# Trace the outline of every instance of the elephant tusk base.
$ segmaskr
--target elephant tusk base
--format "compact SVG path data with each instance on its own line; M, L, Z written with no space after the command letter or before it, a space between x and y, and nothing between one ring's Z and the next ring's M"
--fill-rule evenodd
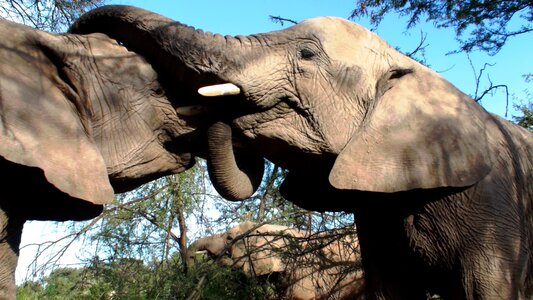
M227 83L223 84L215 85L203 87L198 90L198 93L203 96L208 97L217 97L222 96L237 95L241 93L240 88L235 85L231 83Z

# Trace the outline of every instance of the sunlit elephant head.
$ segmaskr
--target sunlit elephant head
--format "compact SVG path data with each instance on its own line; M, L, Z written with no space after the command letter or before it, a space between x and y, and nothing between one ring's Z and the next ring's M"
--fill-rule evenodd
M338 232L315 234L279 225L263 225L251 222L244 222L223 233L202 238L192 243L189 249L191 256L204 251L213 259L224 265L240 269L250 276L269 278L278 286L285 299L354 299L362 295L364 286L361 272L356 239L352 233L339 234Z

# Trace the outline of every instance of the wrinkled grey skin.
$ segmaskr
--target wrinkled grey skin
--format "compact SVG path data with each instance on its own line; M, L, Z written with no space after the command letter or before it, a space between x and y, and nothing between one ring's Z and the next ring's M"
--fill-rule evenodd
M233 108L232 114L221 114L221 120L231 125L233 136L268 159L288 169L289 173L282 187L283 196L301 206L318 211L345 210L355 214L369 299L425 299L427 293L436 293L447 299L525 299L533 297L533 170L533 138L531 133L487 112L470 98L433 71L398 52L373 33L353 23L337 18L319 18L308 20L284 30L249 36L225 37L204 33L142 10L129 7L106 7L88 14L73 28L81 32L104 31L142 53L158 66L164 60L182 62L208 84L230 82L241 88L241 95L223 100ZM147 38L141 44L134 36ZM187 58L184 53L195 53Z
M240 43L234 39L226 40L223 36L209 34L178 23L173 24L172 20L148 11L128 6L107 6L93 10L82 17L71 26L69 32L81 34L95 32L104 32L110 36L119 38L128 48L133 49L147 58L161 77L173 82L178 82L186 86L188 90L196 92L200 87L223 82L218 74L228 67L217 58L229 49L209 48L218 43L227 44ZM249 109L244 102L229 102L210 99L197 99L197 95L187 94L186 104L195 105L201 104L199 111L217 112L219 118L208 131L208 148L207 153L209 174L217 191L228 200L240 200L250 197L260 184L262 178L264 162L262 157L255 155L254 151L239 152L234 156L232 139L239 140L240 147L247 146L245 142L236 131L231 131L231 121ZM167 32L173 34L173 41L159 40L158 36L143 31ZM215 52L202 51L203 46ZM218 108L213 106L218 103ZM161 51L164 47L167 51Z
M3 173L1 184L2 192L0 199L0 298L15 298L14 276L23 224L27 220L82 220L94 217L101 213L102 205L114 201L114 191L123 192L160 176L184 171L195 164L191 152L200 145L195 120L177 115L175 109L181 100L176 97L170 100L151 66L143 58L121 46L117 42L102 34L84 36L74 35L55 35L3 20L0 23L0 168Z
M221 234L212 235L196 240L189 248L190 255L204 251L211 257L223 265L241 269L249 276L265 277L278 286L278 292L282 299L361 299L364 292L362 274L360 267L360 259L357 253L357 238L348 234L325 236L321 234L313 234L284 226L267 224L263 225L247 221L240 224Z

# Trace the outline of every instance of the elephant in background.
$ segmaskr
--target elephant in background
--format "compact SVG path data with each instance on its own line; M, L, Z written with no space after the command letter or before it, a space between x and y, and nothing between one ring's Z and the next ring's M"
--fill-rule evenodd
M187 97L186 86L173 81L172 89L160 82L157 74L146 60L103 34L79 35L70 34L56 35L40 31L8 21L0 20L0 167L3 173L1 184L0 213L0 298L15 298L15 273L23 224L27 220L83 220L93 218L101 213L103 205L113 201L115 192L125 192L155 178L188 170L194 163L194 152L203 147L205 133L199 125L203 122L187 115L191 112L181 106Z
M222 36L201 31L138 8L110 5L90 12L75 23L71 30L78 33L105 32L143 55L161 69L163 76L170 76L172 64L165 66L160 60L171 58L215 86L199 92L207 96L222 96L232 113L220 112L216 130L223 139L209 146L210 171L215 187L223 196L236 200L245 198L231 190L239 184L227 184L240 176L239 170L244 164L232 160L232 145L239 145L287 169L288 173L281 190L285 198L305 208L320 211L342 210L354 212L365 277L365 290L369 299L426 299L428 293L438 294L447 299L525 299L533 297L533 139L530 132L488 112L434 71L400 53L367 29L343 19L327 17L310 19L283 30L247 36Z
M357 244L357 239L354 234L341 233L335 234L322 233L315 234L280 225L260 224L248 221L236 226L223 233L205 237L193 242L189 248L190 255L196 255L205 251L211 257L223 265L241 269L249 276L264 277L271 280L278 288L280 295L285 299L357 299L362 297L364 287Z

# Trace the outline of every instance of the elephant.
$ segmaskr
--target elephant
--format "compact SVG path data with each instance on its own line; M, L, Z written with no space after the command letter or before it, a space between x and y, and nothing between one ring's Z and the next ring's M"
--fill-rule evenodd
M0 298L15 298L15 274L23 225L26 220L85 220L100 215L104 205L113 201L115 193L128 191L146 182L162 176L182 172L193 166L195 153L203 148L205 131L202 127L203 121L190 116L191 111L186 106L187 93L175 81L172 88L163 84L151 65L141 56L128 50L116 41L102 34L81 35L48 33L5 20L0 20L0 167L2 173L0 204Z
M437 294L446 299L525 299L533 297L533 137L530 132L486 110L436 72L396 50L374 33L350 21L333 17L316 17L282 30L246 36L222 36L199 30L142 9L126 6L107 6L89 12L74 23L70 32L80 33L103 32L145 56L166 79L172 67L181 66L184 71L204 79L206 87L199 90L198 109L208 109L210 97L219 97L232 110L220 113L212 129L221 139L209 145L208 156L214 186L222 195L239 201L241 193L231 191L235 179L258 175L243 171L243 164L233 160L232 148L239 146L238 151L265 158L286 169L288 173L281 187L282 196L304 208L319 211L346 211L354 214L364 273L366 297L370 299L426 299L427 295Z
M287 299L361 299L364 287L357 248L357 238L352 234L341 233L333 234L324 233L314 234L285 226L268 224L258 224L249 220L231 228L226 232L201 238L192 243L189 248L190 255L205 252L212 258L217 259L223 265L243 270L248 276L265 277L279 287L278 296Z

